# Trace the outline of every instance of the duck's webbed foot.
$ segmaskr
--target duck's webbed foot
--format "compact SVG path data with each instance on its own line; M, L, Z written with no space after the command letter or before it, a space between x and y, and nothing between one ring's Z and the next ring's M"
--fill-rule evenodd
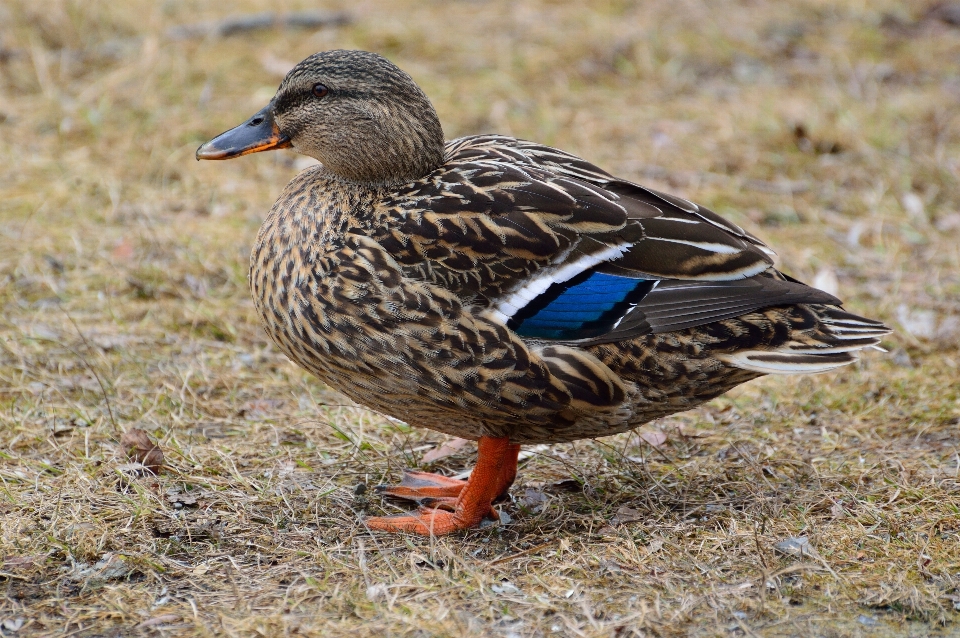
M404 470L403 478L398 485L379 485L374 488L376 492L386 496L417 501L427 498L457 497L466 485L467 481L447 477L438 474L411 470Z
M478 443L478 461L467 482L425 472L406 471L400 484L395 486L378 486L376 491L389 496L418 501L422 506L415 512L402 515L368 518L366 522L369 528L394 532L411 532L426 535L439 535L475 527L487 516L497 521L498 516L492 505L493 501L506 493L516 476L519 445L510 443L508 438L481 437Z

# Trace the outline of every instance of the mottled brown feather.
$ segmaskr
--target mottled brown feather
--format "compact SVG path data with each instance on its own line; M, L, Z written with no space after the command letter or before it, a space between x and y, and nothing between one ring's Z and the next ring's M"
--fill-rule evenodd
M886 328L838 309L839 300L785 277L772 268L771 252L757 238L692 202L620 180L580 158L555 149L503 136L474 136L443 143L432 108L406 73L382 70L391 64L372 54L348 55L339 67L337 52L326 52L301 63L284 82L274 102L281 128L288 121L293 145L325 162L298 175L288 184L264 222L251 256L250 281L257 310L268 334L293 361L360 404L416 425L467 438L506 437L516 443L556 442L613 434L700 403L777 367L829 365L852 361L857 349L875 344ZM551 276L570 264L592 263L599 271L662 281L611 330L597 339L561 342L521 337L498 315L497 304L538 277ZM322 79L342 93L329 108L305 98L302 88ZM382 135L345 117L371 107L381 114ZM332 142L323 136L336 125L345 130ZM392 164L397 154L414 154Z

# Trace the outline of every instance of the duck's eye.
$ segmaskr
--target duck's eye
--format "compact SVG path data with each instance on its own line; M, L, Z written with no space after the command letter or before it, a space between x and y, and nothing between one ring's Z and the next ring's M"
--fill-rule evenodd
M315 97L321 98L325 96L330 92L327 86L321 83L316 83L312 88L312 92Z

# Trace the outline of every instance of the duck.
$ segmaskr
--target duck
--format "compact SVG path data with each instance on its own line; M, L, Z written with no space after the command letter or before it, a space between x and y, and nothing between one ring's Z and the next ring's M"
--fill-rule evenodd
M703 403L763 375L820 373L853 363L864 349L878 347L888 327L844 310L839 299L776 270L773 251L754 235L701 205L615 176L572 153L497 133L472 135L447 141L434 106L412 77L380 54L353 50L331 50L313 54L289 70L272 100L249 120L198 147L196 159L223 160L286 147L320 161L293 177L267 215L251 252L249 281L256 310L268 336L294 363L360 405L415 426L477 441L478 459L467 481L409 469L398 484L379 486L379 493L417 503L417 508L404 514L366 518L369 530L438 536L472 528L498 515L492 503L506 496L516 477L520 446L610 436Z

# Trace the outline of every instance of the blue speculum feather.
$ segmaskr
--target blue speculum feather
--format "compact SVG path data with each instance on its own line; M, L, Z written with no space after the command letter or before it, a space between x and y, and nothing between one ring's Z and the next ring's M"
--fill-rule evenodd
M519 335L525 337L556 340L574 340L595 337L609 332L626 313L653 288L656 281L624 277L593 271L588 271L566 282L555 284L518 311L507 324Z

